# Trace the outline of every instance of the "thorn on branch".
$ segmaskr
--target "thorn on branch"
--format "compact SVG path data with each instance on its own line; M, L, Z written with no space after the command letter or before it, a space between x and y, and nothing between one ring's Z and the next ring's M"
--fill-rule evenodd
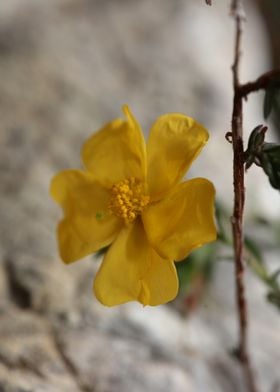
M225 139L231 144L232 144L232 132L227 132L225 135Z

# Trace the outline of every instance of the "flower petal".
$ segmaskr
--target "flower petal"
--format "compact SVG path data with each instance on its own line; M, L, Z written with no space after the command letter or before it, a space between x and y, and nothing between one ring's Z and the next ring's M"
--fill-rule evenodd
M176 271L172 262L163 259L152 249L147 240L141 221L139 220L122 230L116 240L112 245L106 255L96 276L94 284L94 291L97 298L103 305L112 306L135 300L147 305L149 304L154 305L168 301L174 298L178 290L178 285Z
M88 139L85 143L82 150L82 155L83 161L87 169L93 173L96 180L97 180L106 187L109 187L125 178L131 177L135 177L142 181L146 178L146 155L145 142L140 127L134 118L128 107L124 106L123 110L128 120L117 119L107 124L103 128Z
M65 217L60 223L58 227L58 239L60 254L63 261L67 263L77 260L96 251L101 248L110 244L116 236L121 227L121 223L119 219L109 213L108 208L108 204L110 195L108 191L100 186L94 179L92 174L87 172L76 170L65 170L56 175L52 181L50 191L51 195L63 208Z
M79 233L76 228L72 221L68 219L64 219L59 222L57 229L57 233L59 252L61 259L66 263L70 263L83 258L84 257L95 252L97 250L95 244L86 242L80 237Z
M204 244L216 240L216 230L214 220L214 202L215 190L213 184L207 180L202 178L196 178L178 185L168 197L151 205L143 212L142 217L146 233L151 244L154 248L162 257L173 260L180 260L187 256L192 250Z
M148 271L142 281L142 289L139 296L138 301L145 305L155 306L166 303L174 299L178 292L178 279L177 272L175 266L173 262L162 258L151 248L151 258L152 262L150 267Z
M150 133L147 146L148 168L148 182L150 194L156 198L161 198L162 194L167 191L180 181L208 139L208 134L207 130L193 119L180 114L172 113L159 117L153 126Z

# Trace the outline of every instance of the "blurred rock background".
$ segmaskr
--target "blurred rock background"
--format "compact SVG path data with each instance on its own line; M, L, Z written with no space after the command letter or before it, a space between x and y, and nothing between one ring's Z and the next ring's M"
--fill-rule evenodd
M103 0L11 0L0 2L0 325L0 392L69 392L83 391L106 392L193 392L244 391L239 364L228 353L236 343L237 331L235 312L232 263L217 262L214 275L200 306L191 315L184 300L156 308L145 308L133 303L111 309L104 308L92 297L91 290L93 276L99 262L91 257L82 262L66 267L58 259L55 236L55 226L60 216L59 208L51 201L48 192L50 178L59 170L80 165L79 150L84 140L104 123L120 115L121 104L128 103L146 132L157 116L170 111L185 112L210 128L211 136L209 144L191 170L190 176L205 176L215 182L219 199L228 207L232 205L231 146L225 142L224 135L230 126L232 98L230 69L233 53L233 25L229 17L228 2L214 1L213 7L207 7L202 0ZM250 308L250 347L261 391L280 392L279 362L280 358L280 314L265 301L266 288L252 275L248 273L247 280ZM252 80L278 62L277 38L280 16L275 7L276 1L245 1L247 14L242 65L242 80ZM254 167L247 176L247 219L257 214L278 222L280 209L279 193L271 189L264 174ZM262 123L262 98L260 94L251 96L245 110L245 137L257 124ZM279 267L277 249L263 248L270 265ZM265 236L263 230L257 237L262 244ZM278 138L272 132L269 140Z

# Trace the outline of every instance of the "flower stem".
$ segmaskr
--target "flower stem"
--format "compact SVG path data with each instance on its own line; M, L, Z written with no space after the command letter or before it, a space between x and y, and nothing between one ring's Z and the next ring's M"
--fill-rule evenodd
M239 328L238 356L243 368L249 392L257 392L249 354L247 346L248 333L247 326L248 322L247 307L244 279L244 273L245 271L243 253L243 216L245 197L244 174L244 159L243 136L243 118L242 103L243 97L239 80L239 68L241 52L242 28L244 17L241 0L232 0L232 12L235 22L235 39L234 62L232 67L233 77L234 98L233 102L232 125L233 164L234 192L234 207L232 221L232 225L234 244L235 276L236 298L238 314Z

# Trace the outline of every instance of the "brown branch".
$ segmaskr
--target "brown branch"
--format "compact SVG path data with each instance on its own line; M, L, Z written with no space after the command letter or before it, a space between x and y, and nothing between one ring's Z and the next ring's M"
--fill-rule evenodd
M239 87L239 92L245 99L251 92L256 92L262 89L267 89L271 83L277 79L278 79L278 84L280 87L280 69L276 69L265 73L255 80L255 81L244 84Z
M239 73L239 68L241 53L242 25L245 18L241 0L233 0L231 9L235 22L236 31L235 36L234 62L232 67L234 95L232 119L232 134L233 156L234 197L234 207L232 221L232 225L234 244L236 300L238 313L239 327L239 337L238 352L240 361L243 367L248 387L248 391L253 392L257 391L252 370L250 358L248 353L247 332L248 317L247 312L247 304L245 292L244 277L243 242L243 216L245 197L244 172L243 126L243 118L242 103L243 97L240 90Z
M205 0L206 4L211 6L212 4L212 0Z

